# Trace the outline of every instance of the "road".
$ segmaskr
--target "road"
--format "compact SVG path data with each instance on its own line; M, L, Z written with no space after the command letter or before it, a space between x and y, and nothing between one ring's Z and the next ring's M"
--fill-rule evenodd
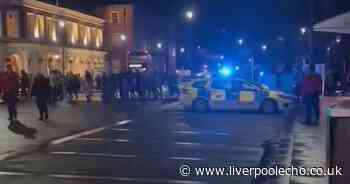
M202 114L178 111L170 112L165 112L155 107L139 111L128 123L116 125L103 131L56 145L52 145L46 149L36 153L0 163L0 182L8 184L109 184L140 183L144 184L153 183L195 184L208 183L252 183L253 178L246 176L196 176L195 167L227 167L231 165L238 167L256 167L265 165L269 162L285 162L288 155L288 133L293 121L293 114L289 113L266 115L257 113L219 112L214 112ZM264 143L282 147L277 154L264 150ZM187 176L181 176L180 171L181 165L187 165L191 167L191 173Z

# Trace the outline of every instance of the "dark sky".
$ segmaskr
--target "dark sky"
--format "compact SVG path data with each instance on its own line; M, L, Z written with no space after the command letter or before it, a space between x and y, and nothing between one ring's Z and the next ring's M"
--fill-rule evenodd
M60 4L66 7L83 10L93 9L97 6L111 4L132 2L135 4L136 18L136 24L149 24L156 21L166 21L170 17L176 17L181 26L186 26L182 16L186 8L190 8L194 9L196 15L195 20L192 25L198 36L198 40L207 40L210 44L213 40L224 39L229 39L237 37L245 37L249 39L262 41L267 39L271 39L277 35L281 35L287 37L296 36L299 26L308 25L309 21L310 0L60 0ZM315 22L335 15L346 11L350 11L350 0L315 0ZM221 34L212 34L221 32L223 36L216 37ZM55 2L53 0L42 0L47 1Z

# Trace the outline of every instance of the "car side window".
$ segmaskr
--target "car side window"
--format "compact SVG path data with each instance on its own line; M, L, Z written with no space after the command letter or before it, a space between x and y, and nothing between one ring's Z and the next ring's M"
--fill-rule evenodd
M217 79L215 80L213 80L211 87L214 89L220 89L227 90L231 89L231 82L229 80Z
M257 87L251 84L243 82L242 85L242 89L245 90L251 90L256 91L259 89Z

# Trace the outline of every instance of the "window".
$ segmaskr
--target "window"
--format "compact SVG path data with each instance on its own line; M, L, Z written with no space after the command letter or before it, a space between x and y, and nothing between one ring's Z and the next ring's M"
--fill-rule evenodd
M6 15L6 32L8 37L13 38L18 38L19 36L19 13L16 11L8 11Z
M111 15L112 21L112 23L115 24L120 24L121 22L121 12L119 11L114 11L114 13L113 11Z
M212 84L212 88L215 89L227 89L225 90L231 89L231 85L232 85L230 80L220 79L215 79Z
M47 17L49 18L46 18L47 32L49 41L56 42L58 41L57 34L57 23L56 19L51 18Z

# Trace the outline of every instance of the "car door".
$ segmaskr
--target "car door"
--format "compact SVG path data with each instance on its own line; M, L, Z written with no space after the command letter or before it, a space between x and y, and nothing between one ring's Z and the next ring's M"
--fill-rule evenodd
M210 90L209 94L210 98L209 103L210 103L210 107L215 110L219 110L226 109L227 107L227 95L229 91L231 88L231 80L227 79L222 79L218 78L220 79L213 79L213 80L210 86Z
M258 108L257 97L257 95L259 91L259 89L254 85L244 81L241 81L238 104L239 108L244 109L254 109Z

